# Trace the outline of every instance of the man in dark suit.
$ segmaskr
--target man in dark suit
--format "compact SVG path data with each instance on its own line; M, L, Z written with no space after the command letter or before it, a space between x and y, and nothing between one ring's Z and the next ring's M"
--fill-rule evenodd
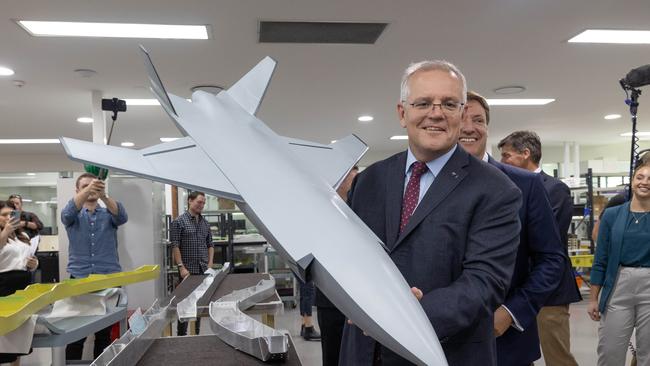
M504 299L514 266L520 225L517 214L521 201L521 193L501 172L469 155L457 145L460 124L464 111L466 85L464 77L454 65L444 61L425 61L408 66L404 74L401 86L401 100L397 107L401 126L408 131L408 150L372 165L357 176L349 197L350 206L386 245L391 257L420 301L438 336L450 366L496 365L495 342L493 331L493 312ZM365 335L354 325L346 324L341 348L340 365L361 366L367 365L402 366L410 363Z
M567 261L559 286L547 301L539 313L537 319L540 342L545 361L549 365L578 366L577 362L570 351L570 327L569 304L582 300L571 264ZM542 155L540 137L533 131L516 131L501 140L498 145L501 152L501 162L521 168L532 172L539 173L549 197L566 255L568 256L567 236L572 217L573 204L569 188L565 183L545 173L539 166Z
M497 353L499 366L529 366L534 361L541 357L536 322L537 313L557 287L564 267L568 259L565 255L547 195L540 178L535 174L497 162L486 153L489 118L489 106L484 98L473 92L469 92L465 117L461 125L459 144L477 158L481 158L503 171L517 186L522 192L522 205L519 212L521 224L521 229L516 263L510 287L506 299L496 311L494 317L494 331L497 336Z

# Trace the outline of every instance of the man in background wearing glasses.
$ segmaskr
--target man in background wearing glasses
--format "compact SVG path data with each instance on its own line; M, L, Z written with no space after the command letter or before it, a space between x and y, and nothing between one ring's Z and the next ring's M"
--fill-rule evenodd
M493 313L504 300L513 269L520 227L517 213L521 202L519 190L499 171L471 156L458 146L460 124L465 110L466 84L464 76L454 65L444 61L423 61L409 66L402 77L401 99L397 106L400 124L408 133L408 150L374 164L358 175L349 196L350 206L387 246L389 254L420 301L440 340L450 366L483 365L496 365L495 338L493 331ZM341 348L340 365L406 365L410 363L368 337L354 325L346 324Z

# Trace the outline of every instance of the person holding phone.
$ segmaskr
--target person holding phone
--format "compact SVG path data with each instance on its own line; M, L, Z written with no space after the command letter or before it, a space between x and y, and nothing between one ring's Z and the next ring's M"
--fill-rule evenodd
M29 236L21 230L17 214L11 202L0 201L0 296L7 296L13 294L15 291L25 289L31 282L31 276L30 271L34 271L38 266L38 259L30 254ZM18 365L20 354L8 353L0 353L0 363L7 363L12 362L12 365Z
M122 204L107 195L105 189L105 183L94 175L89 173L84 173L76 179L76 194L61 211L61 220L66 230L69 241L69 256L67 270L72 278L84 278L92 274L108 274L122 271L118 258L117 228L127 222L128 218L126 211ZM97 358L110 343L110 334L111 326L95 333L94 357ZM84 338L76 342L69 344L66 349L66 360L81 360ZM105 207L99 205L100 200L104 203Z
M23 200L21 195L17 194L13 194L9 196L8 200L14 204L15 210L19 213L18 217L20 218L19 225L31 239L39 236L39 231L43 229L43 224L36 214L23 210Z

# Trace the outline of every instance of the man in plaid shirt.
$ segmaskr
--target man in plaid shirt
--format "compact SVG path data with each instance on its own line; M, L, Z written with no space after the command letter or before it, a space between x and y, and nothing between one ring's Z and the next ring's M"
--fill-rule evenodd
M180 279L182 280L191 275L199 275L204 273L207 269L212 267L213 261L214 250L212 242L212 237L208 223L201 214L204 208L206 200L204 192L193 191L188 196L188 210L174 220L171 225L170 236L170 241L172 245L172 253L173 259L177 266L179 271ZM179 322L177 324L177 335L182 336L187 335L187 322ZM200 321L197 321L195 325L196 334L198 335L200 331Z

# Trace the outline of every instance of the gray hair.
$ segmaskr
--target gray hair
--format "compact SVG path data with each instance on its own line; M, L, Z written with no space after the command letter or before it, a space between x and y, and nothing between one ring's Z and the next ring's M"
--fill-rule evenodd
M441 70L450 72L459 78L462 82L463 89L462 92L462 101L464 104L467 100L467 85L465 76L462 73L454 64L444 60L426 60L410 64L406 69L402 77L400 92L400 101L406 101L409 94L408 80L413 74L419 71Z
M542 156L541 147L541 141L538 135L532 131L515 131L501 140L498 144L498 148L500 149L507 145L519 153L523 153L525 149L529 150L531 159L534 164L539 165Z

